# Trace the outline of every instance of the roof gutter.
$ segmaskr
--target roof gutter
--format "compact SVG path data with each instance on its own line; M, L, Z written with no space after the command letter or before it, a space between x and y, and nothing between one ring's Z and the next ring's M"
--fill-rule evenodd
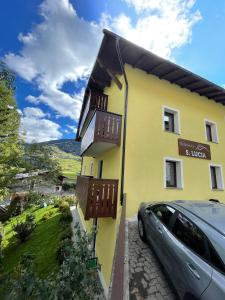
M124 77L125 83L125 91L124 110L124 114L123 121L124 119L123 133L122 152L122 156L121 175L121 181L120 196L120 200L121 206L123 206L124 200L124 179L125 167L125 163L126 143L126 138L127 124L127 120L128 100L128 91L129 89L128 82L124 66L120 49L120 37L116 36L116 49L120 66Z

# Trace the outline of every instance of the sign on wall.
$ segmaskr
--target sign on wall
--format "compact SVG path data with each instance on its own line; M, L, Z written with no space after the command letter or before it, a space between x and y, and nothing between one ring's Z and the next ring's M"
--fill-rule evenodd
M179 155L181 155L196 158L211 160L211 156L210 147L209 145L192 141L183 139L178 139L178 143Z

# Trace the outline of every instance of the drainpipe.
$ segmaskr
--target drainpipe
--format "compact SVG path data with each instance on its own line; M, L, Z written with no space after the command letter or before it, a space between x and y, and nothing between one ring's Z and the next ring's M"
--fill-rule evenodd
M116 49L120 65L124 77L125 83L125 92L124 111L124 116L123 118L124 122L123 133L122 152L122 157L121 176L121 183L120 196L120 200L121 206L123 206L124 200L124 179L125 165L125 161L126 141L126 136L127 122L127 118L128 98L128 82L121 54L120 50L120 46L119 41L120 43L120 38L118 37L116 37Z

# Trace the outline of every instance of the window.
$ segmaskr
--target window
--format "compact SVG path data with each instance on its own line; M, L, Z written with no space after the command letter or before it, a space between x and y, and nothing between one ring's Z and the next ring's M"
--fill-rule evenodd
M163 129L166 131L180 134L179 116L179 112L177 110L166 107L163 107Z
M174 114L170 113L165 111L164 116L164 122L165 130L167 131L174 132Z
M189 248L199 255L205 258L206 254L205 239L204 235L198 227L181 214L179 213L174 225L173 230L172 230L174 234L177 238L179 240L183 243Z
M210 258L210 262L214 267L218 269L224 273L225 273L225 267L221 259L214 248L213 247L210 242L208 243Z
M212 130L211 125L207 124L206 125L206 129L207 141L212 141Z
M214 166L212 166L210 167L211 175L212 189L217 189L217 182L216 171L216 167Z
M177 182L176 167L176 162L172 161L166 161L166 186L169 187L175 187L177 186Z
M206 139L209 143L210 142L218 143L218 139L217 128L216 123L211 121L205 120L205 127Z
M152 210L154 213L161 221L166 227L168 227L170 222L171 218L173 215L175 211L172 207L165 205L161 205L153 208Z
M165 180L164 187L167 188L183 188L182 175L182 167L181 160L177 160L170 158L166 158L165 161L164 171L165 173Z
M211 189L214 190L222 190L224 189L223 178L222 171L222 167L219 165L210 165L210 177Z

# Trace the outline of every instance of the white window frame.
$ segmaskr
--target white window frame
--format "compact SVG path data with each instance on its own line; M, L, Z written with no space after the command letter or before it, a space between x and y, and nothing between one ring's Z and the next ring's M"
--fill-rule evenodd
M180 111L177 109L169 107L170 106L163 105L162 108L162 125L163 131L171 133L180 134L181 134L181 128L180 115ZM174 132L168 131L165 130L164 121L164 113L166 112L170 113L174 115Z
M210 187L212 191L224 191L224 184L223 169L221 164L219 164L209 163L209 172L210 183ZM211 172L211 168L210 167L214 167L216 168L216 172L217 182L218 187L217 189L213 189L212 186ZM219 169L219 174L218 172Z
M205 134L205 138L207 142L215 143L219 143L218 131L217 127L217 123L213 121L206 119L204 119L204 126ZM212 140L213 141L209 141L207 137L207 134L206 125L210 125L211 126Z
M167 189L182 189L184 188L184 184L183 167L183 160L181 159L176 158L172 157L164 157L163 162L164 181L164 188ZM175 187L167 187L166 182L166 161L171 161L176 162L176 173L177 179L176 177L177 186Z

